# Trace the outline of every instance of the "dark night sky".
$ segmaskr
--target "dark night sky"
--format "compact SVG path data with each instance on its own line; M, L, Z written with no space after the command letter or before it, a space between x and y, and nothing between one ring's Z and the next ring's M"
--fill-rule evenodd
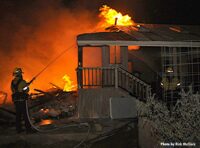
M187 0L117 0L119 1L113 0L97 0L94 2L91 1L87 2L87 0L64 0L65 6L70 7L77 8L78 4L82 8L89 9L97 13L98 8L103 4L107 4L112 7L122 12L130 14L134 19L137 22L145 23L172 24L185 24L189 25L196 24L200 25L200 22L199 15L200 17L198 1L194 0L191 1Z
M89 0L61 0L61 3L63 3L65 7L70 8L74 11L78 11L80 9L89 9L94 15L94 16L98 14L98 10L99 8L102 4L106 4L122 12L130 14L133 18L134 18L135 22L144 23L150 23L173 24L200 24L199 14L199 6L195 0L190 1L188 0L97 0L93 1ZM0 17L7 15L7 13L15 13L22 10L21 8L26 7L26 5L30 5L34 4L34 0L0 0L0 13L1 11ZM47 3L48 3L53 0L40 0ZM27 13L28 9L24 9L26 10L21 12L22 13ZM32 7L34 10L34 6ZM10 3L9 5L7 4Z

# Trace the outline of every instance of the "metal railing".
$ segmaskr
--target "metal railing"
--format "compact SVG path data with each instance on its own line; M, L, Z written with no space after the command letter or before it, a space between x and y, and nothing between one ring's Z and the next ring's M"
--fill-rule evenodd
M82 88L88 88L107 87L111 87L120 88L126 91L133 96L134 96L142 100L145 100L150 94L150 85L149 85L135 76L130 73L122 68L118 66L114 66L116 67L81 67L77 68L78 85L79 89Z

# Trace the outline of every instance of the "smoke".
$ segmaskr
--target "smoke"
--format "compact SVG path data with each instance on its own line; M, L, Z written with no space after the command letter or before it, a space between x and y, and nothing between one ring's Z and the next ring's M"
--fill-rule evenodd
M12 78L12 72L15 67L21 67L24 72L24 78L28 81L45 67L52 60L64 50L72 45L76 45L76 35L87 32L93 32L99 20L98 19L99 8L104 4L109 5L125 14L130 14L135 19L138 17L134 14L142 14L131 12L135 9L140 10L136 5L137 1L127 0L123 1L104 0L102 1L98 0L93 2L86 0L20 0L16 1L12 0L0 0L0 91L7 92L9 97L11 93L10 89L10 85ZM77 66L77 48L75 47L70 49L36 79L31 88L44 89L51 87L50 82L62 87L64 86L64 82L62 78L66 73L76 84L76 72L75 70ZM101 59L93 56L93 54L99 55L98 50L91 50L91 51L85 49L84 59L86 65L91 62L99 64L96 59ZM85 57L88 53L89 58Z
M24 72L24 79L29 80L39 72L53 59L60 53L72 45L76 45L76 36L79 34L92 31L98 21L92 14L91 11L83 9L77 9L66 7L66 3L60 0L28 0L30 1L22 0L17 1L9 0L1 0L0 3L0 70L0 90L11 94L10 89L10 83L12 79L12 72L15 67L21 67ZM77 48L75 47L70 49L60 58L45 71L40 76L33 84L31 88L46 89L51 86L48 84L51 82L62 87L63 83L62 77L66 74L76 83L76 76L75 69L77 65Z

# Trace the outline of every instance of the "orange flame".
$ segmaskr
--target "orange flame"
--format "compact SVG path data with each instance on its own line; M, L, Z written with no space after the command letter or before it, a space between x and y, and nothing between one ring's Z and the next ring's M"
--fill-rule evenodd
M7 94L4 92L0 91L0 105L2 105L6 103L7 99Z
M47 119L46 120L42 120L40 124L41 125L48 125L53 123L53 120Z
M140 46L132 45L133 46L128 46L128 50L139 50L140 48Z
M77 86L73 85L73 81L71 81L70 77L66 74L65 74L62 79L64 80L65 84L63 90L64 91L70 91L75 90L75 87Z
M103 18L103 24L102 22L101 27L108 27L112 25L117 25L128 26L133 25L135 24L133 20L132 21L130 16L126 14L127 15L122 15L122 13L120 12L118 12L114 9L113 9L106 5L104 5L99 9L100 13L99 16L102 20ZM115 22L116 21L118 22Z

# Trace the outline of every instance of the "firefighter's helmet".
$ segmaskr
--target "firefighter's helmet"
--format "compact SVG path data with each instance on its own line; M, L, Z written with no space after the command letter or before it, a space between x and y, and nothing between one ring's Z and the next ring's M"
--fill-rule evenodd
M13 72L13 76L17 76L22 75L23 72L21 68L16 67Z
M174 72L172 67L167 67L166 72L167 73L173 73Z

